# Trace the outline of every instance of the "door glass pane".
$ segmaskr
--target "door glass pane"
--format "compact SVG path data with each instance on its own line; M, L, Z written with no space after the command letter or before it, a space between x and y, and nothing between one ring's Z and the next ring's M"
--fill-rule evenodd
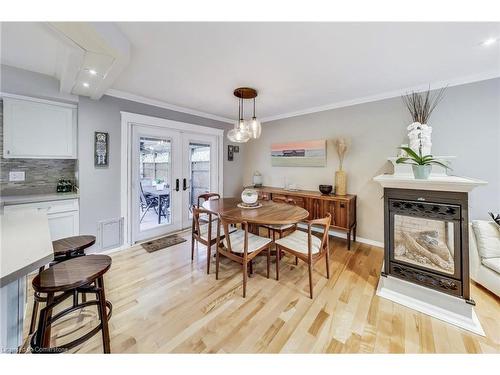
M140 231L148 230L158 226L171 223L170 191L171 171L171 141L166 139L147 137L141 137L139 142L140 144L139 159L139 196L140 208L139 212L140 218Z
M394 240L395 244L394 253L394 259L399 260L425 268L451 274L455 272L454 265L454 223L449 221L407 216L395 214L394 219Z
M197 204L198 195L210 192L210 156L211 152L209 144L191 143L189 145L189 173L190 179L189 203L190 207L195 204Z

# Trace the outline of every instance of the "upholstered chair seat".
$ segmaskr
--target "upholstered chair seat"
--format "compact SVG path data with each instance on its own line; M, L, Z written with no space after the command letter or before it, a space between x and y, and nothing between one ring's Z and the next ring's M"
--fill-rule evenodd
M238 229L229 234L231 247L231 251L235 253L240 253L240 254L244 252L244 242L245 230ZM271 239L263 237L250 233L248 233L248 253L251 253L257 250L262 248L271 242ZM228 247L227 240L228 239L224 238L223 243L226 248Z
M309 237L307 232L297 230L287 236L276 240L276 244L287 248L300 253L304 254L308 254L308 239ZM315 236L311 236L311 250L312 254L316 254L320 252L321 246L321 239Z
M266 224L268 225L263 225L264 228L268 228L272 230L283 231L293 227L296 224Z

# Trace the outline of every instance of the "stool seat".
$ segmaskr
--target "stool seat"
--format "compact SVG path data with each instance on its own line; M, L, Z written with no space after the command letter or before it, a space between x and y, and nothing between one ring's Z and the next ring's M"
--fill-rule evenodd
M96 241L96 237L92 235L80 235L71 237L63 238L52 242L54 255L57 257L66 255L70 253L78 253L93 245Z
M88 256L74 258L54 265L44 270L34 278L32 284L35 291L40 293L57 292L65 291L87 285L103 275L111 267L111 258L106 255L86 255Z

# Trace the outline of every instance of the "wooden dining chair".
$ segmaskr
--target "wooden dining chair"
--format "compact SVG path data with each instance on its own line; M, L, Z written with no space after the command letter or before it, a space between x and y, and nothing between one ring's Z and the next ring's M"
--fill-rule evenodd
M197 199L197 207L202 207L202 205L205 201L215 199L220 199L220 195L217 193L203 193L205 194L200 194ZM200 218L201 222L206 222L208 221L208 217L204 215L203 214ZM215 216L214 214L213 219L217 219L216 214Z
M329 241L328 232L331 220L331 215L327 214L326 218L317 219L308 221L308 228L307 232L297 230L287 236L275 241L277 247L276 256L276 279L279 280L279 266L281 250L287 252L302 260L308 264L310 297L312 300L313 296L312 269L315 263L325 256L326 260L326 270L328 280L330 276L329 267ZM312 234L312 227L316 225L323 226L323 234L321 239Z
M285 233L295 231L297 228L297 224L266 224L261 227L267 229L268 233L268 237L270 238L272 232L272 237L273 241L276 241L276 234L278 234L281 239ZM284 203L293 205L297 205L297 202L292 198L277 196L272 198L272 202Z
M211 212L193 205L192 210L193 215L192 226L191 260L194 261L194 251L195 241L204 245L207 247L207 274L210 274L211 251L211 247L217 242L217 231L218 223L213 221L211 217L215 216L217 221L217 215L212 214ZM201 220L202 216L207 218L206 222Z
M267 278L269 278L270 271L271 243L271 239L253 234L248 232L248 223L245 221L231 219L220 215L217 227L216 280L218 280L220 257L222 255L242 265L243 279L243 298L246 298L246 289L248 274L248 267L256 256L264 250L267 250ZM239 223L241 228L231 232L231 226ZM224 237L220 231L222 225Z

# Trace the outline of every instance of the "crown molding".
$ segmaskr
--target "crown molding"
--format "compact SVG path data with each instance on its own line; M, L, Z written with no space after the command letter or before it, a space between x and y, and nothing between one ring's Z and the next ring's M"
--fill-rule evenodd
M223 122L232 124L234 120L216 115L172 104L158 100L145 97L138 95L132 94L124 91L113 89L108 89L105 94L106 95L118 98L132 101L153 106L171 110L178 112L189 114L196 116L215 120Z
M365 103L372 102L398 97L412 91L418 92L427 90L430 86L433 90L448 86L449 87L487 80L500 77L500 71L496 70L497 71L489 71L474 75L466 76L446 81L437 81L432 83L428 83L402 89L391 91L369 96L329 104L321 106L312 107L297 111L266 117L261 119L262 124L263 123L288 118L330 110L338 108L347 107Z

